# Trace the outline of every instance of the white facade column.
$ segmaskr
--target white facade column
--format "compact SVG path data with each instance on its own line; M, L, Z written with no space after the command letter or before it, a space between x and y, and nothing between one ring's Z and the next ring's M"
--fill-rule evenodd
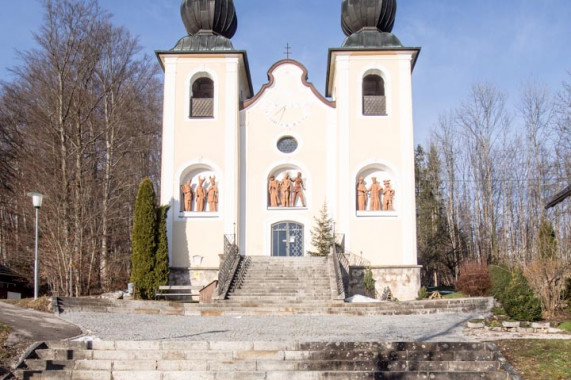
M176 87L176 71L178 58L174 56L165 56L164 61L165 78L164 83L163 120L162 147L161 180L160 199L161 205L169 205L170 209L167 216L167 233L169 257L169 263L172 263L173 247L173 224L175 212L174 205L175 191L178 191L178 181L175 181L174 175L175 171L174 163L175 151L174 147L175 135Z

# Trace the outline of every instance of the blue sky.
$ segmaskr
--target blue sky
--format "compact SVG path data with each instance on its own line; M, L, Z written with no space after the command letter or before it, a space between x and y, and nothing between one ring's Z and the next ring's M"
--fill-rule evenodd
M544 84L553 90L559 90L563 81L571 82L571 0L400 0L394 32L405 46L423 47L413 75L415 135L415 143L425 143L440 114L445 113L467 96L473 83L492 82L509 95L509 102L515 104L524 83L531 80ZM238 30L232 41L236 49L247 50L255 92L267 81L267 71L273 63L284 58L285 43L292 45L292 57L308 67L309 78L320 92L324 93L328 48L341 46L345 37L340 28L341 0L234 0L239 20ZM145 52L154 60L154 50L169 50L185 33L179 14L180 0L100 0L100 5L114 15L113 20L137 36ZM2 0L2 11L0 15L0 80L8 80L12 78L8 68L19 64L15 49L26 50L34 46L32 35L42 22L42 7L37 0Z

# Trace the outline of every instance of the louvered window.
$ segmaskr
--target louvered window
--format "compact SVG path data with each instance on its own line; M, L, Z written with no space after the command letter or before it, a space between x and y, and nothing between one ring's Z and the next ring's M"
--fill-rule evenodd
M190 101L190 118L210 118L214 117L214 84L212 80L205 77L201 77L194 81L192 85L192 95Z
M385 90L385 86L383 78L375 74L364 76L362 88L363 98L362 100L363 104L363 115L374 116L386 115L387 113Z

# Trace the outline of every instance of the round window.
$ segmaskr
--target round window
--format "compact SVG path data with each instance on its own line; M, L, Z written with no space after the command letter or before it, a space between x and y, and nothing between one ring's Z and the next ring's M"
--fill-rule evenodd
M283 137L278 141L277 145L277 148L283 153L291 153L295 151L297 149L298 145L296 139L290 136L285 136L287 137Z

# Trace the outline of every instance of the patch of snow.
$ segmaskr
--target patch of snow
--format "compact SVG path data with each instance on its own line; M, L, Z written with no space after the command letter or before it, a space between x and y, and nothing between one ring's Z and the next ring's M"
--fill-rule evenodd
M361 295L356 295L345 299L345 302L350 303L374 303L383 302L380 300L368 297Z

